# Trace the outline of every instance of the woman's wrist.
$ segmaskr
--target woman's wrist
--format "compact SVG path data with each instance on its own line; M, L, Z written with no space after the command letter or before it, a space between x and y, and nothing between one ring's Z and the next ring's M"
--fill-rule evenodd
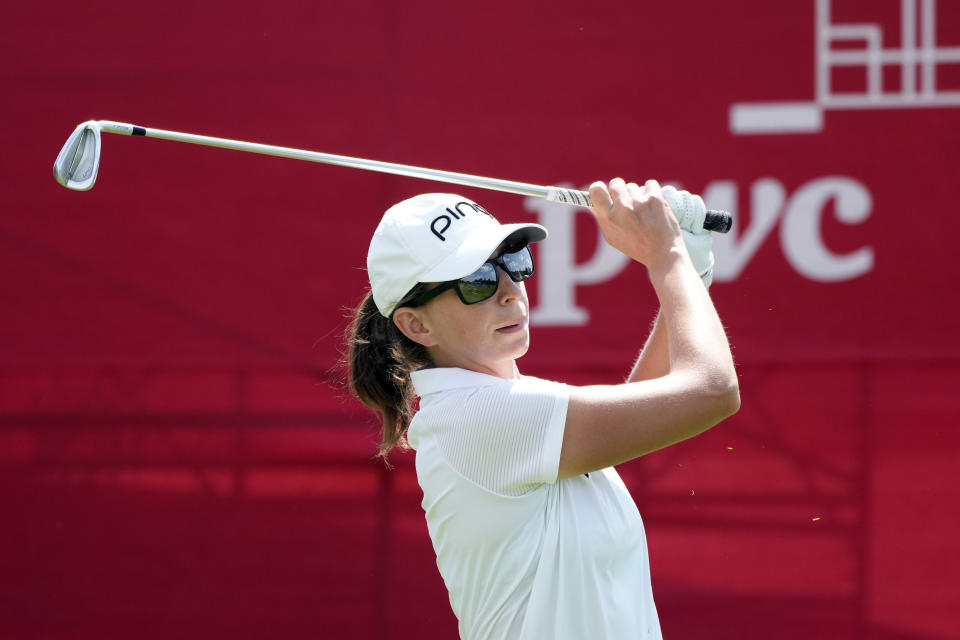
M683 245L678 243L671 247L654 261L649 262L646 266L648 271L649 276L655 288L663 284L667 281L671 274L677 271L688 271L696 275L696 272L686 250Z

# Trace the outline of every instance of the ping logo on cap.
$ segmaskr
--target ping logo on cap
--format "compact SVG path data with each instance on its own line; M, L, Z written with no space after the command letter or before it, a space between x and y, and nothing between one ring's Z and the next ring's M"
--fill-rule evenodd
M450 228L453 220L460 220L466 217L467 213L471 210L476 213L482 213L495 220L495 218L484 208L480 205L472 202L463 201L454 205L453 209L447 207L446 212L450 215L442 214L434 218L430 223L430 228L434 235L438 237L441 241L445 241L444 233ZM460 210L462 206L467 208L467 211ZM438 224L442 225L442 228L438 228Z

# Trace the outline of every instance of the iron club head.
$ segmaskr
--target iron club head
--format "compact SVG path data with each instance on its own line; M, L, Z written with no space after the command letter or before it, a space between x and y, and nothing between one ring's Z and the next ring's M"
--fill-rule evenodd
M53 167L54 178L62 185L73 190L88 190L92 188L96 179L99 165L101 148L101 140L100 129L96 121L89 121L79 125L71 134L58 155Z

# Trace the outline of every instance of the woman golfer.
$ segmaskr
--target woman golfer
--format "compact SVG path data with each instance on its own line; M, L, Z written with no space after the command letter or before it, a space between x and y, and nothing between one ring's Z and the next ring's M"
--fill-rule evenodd
M613 466L703 432L739 409L739 390L727 338L704 284L709 284L713 262L708 231L682 232L670 207L703 208L700 198L648 181L643 187L617 179L592 185L593 212L606 241L645 267L662 307L626 383L577 387L521 375L516 362L530 346L528 298L523 283L535 270L528 244L545 239L547 230L537 224L499 224L481 205L451 194L423 194L389 208L373 236L367 259L371 291L355 312L349 355L351 390L383 418L382 455L406 438L416 451L416 470L437 562L464 639L543 640L661 638L652 592L645 534L638 510ZM636 319L624 313L623 335L640 337ZM414 416L410 401L419 395L419 407Z

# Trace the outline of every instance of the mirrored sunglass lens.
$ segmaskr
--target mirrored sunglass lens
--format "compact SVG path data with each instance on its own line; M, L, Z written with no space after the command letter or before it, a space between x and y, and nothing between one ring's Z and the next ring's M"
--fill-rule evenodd
M498 280L497 274L493 265L486 263L473 273L458 280L458 287L463 299L469 303L478 302L490 297L497 290Z
M529 247L526 246L515 252L503 254L502 259L505 269L508 273L513 281L519 282L528 278L533 274L534 268L532 256Z

